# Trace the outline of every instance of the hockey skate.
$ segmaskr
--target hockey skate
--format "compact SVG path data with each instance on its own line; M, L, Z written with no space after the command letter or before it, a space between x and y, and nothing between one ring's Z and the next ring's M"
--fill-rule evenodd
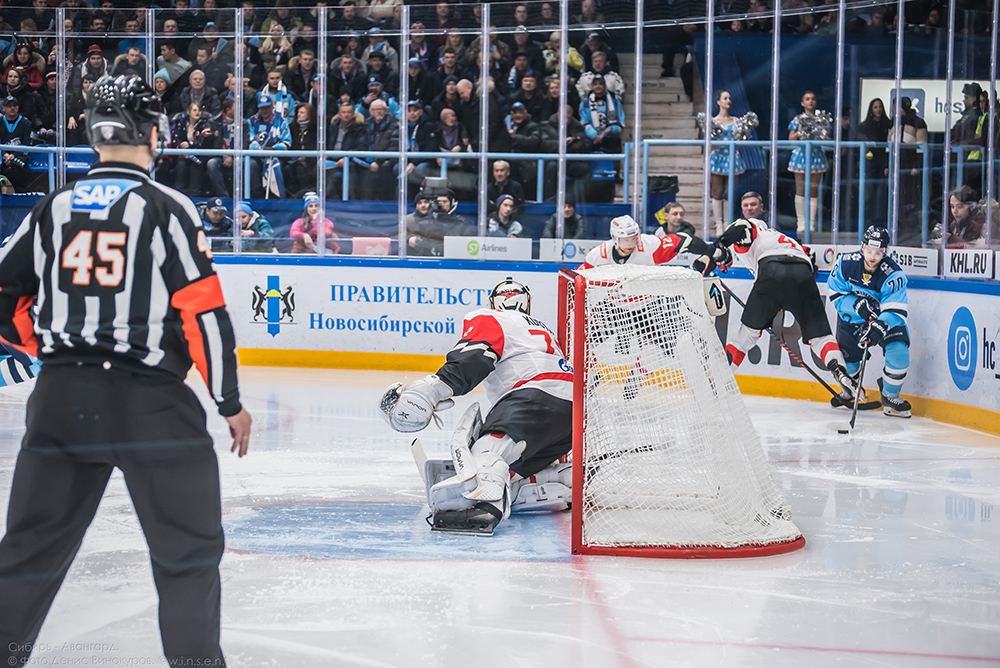
M856 394L858 391L858 384L857 380L849 375L846 369L833 359L828 366L838 384L842 387L836 398L845 406L853 406ZM862 387L858 403L865 403L866 396Z
M880 377L877 382L881 393L881 403L884 414L888 416L907 418L911 418L911 406L909 402L898 395L894 396L888 396L884 393L883 386L883 381Z

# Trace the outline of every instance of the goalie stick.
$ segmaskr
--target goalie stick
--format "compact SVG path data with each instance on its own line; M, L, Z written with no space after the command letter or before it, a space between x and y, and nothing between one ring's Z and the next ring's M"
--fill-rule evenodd
M831 406L847 406L840 398L838 393L825 381L797 354L769 326L766 330L771 337L781 345L789 355L791 359L799 364L804 368L826 389L832 394ZM855 395L855 410L874 410L881 407L881 403L877 401L858 403L859 395ZM719 283L722 287L741 307L745 309L745 303L720 278Z

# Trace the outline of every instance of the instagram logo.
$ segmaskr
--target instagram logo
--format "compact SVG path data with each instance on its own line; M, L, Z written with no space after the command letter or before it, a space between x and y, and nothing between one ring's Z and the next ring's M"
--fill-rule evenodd
M963 371L967 371L971 368L972 345L970 328L963 326L959 326L955 331L955 341L954 356L956 369Z
M972 314L967 307L961 307L955 312L949 328L947 357L952 378L959 390L967 390L971 386L975 376L977 356L976 326Z

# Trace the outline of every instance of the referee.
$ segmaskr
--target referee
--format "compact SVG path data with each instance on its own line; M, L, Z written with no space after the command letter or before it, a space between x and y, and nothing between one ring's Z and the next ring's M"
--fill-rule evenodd
M0 654L2 667L25 664L48 611L93 518L114 467L122 471L149 548L154 580L159 596L159 620L163 649L171 665L225 666L220 644L220 561L224 550L218 465L202 405L183 381L194 362L234 436L232 451L246 454L252 418L239 401L234 334L196 208L186 196L152 181L147 174L170 127L153 92L138 76L103 77L89 91L86 108L87 130L100 158L86 176L42 199L0 251L0 339L44 362L26 410L26 430L13 474L5 535L0 543Z

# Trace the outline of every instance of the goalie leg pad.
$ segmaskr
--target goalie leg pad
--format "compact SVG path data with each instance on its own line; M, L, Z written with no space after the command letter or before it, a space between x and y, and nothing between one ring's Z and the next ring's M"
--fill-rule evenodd
M561 463L557 461L536 474L527 478L515 477L511 482L512 512L558 512L567 509L571 502L572 463L567 462Z

